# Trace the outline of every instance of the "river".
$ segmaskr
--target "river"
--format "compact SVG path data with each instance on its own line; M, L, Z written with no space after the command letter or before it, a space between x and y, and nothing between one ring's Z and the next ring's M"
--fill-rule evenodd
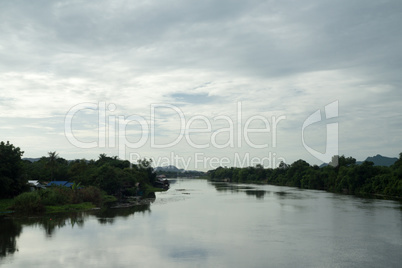
M169 191L158 194L153 203L132 208L103 210L63 215L12 219L0 218L0 267L196 267L402 267L402 203L397 201L366 199L318 191L266 185L245 185L209 182L205 180L189 179L177 179L172 182Z

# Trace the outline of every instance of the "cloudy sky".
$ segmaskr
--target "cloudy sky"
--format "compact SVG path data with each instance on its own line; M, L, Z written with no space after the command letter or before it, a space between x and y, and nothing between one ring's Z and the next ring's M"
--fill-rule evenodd
M402 151L402 93L401 88L402 2L398 0L337 0L317 0L293 1L283 0L157 1L151 0L119 1L17 1L0 0L0 140L9 141L25 151L24 157L40 157L53 150L66 159L84 158L97 159L100 153L127 159L150 157L160 164L207 170L221 164L229 166L249 165L251 160L261 160L265 166L273 166L283 160L289 164L301 158L312 164L322 163L317 154L325 155L328 132L333 146L337 135L339 155L354 156L358 161L377 154L395 157ZM304 122L317 111L321 111L322 120L310 125ZM336 105L332 118L325 113L325 106ZM327 130L328 123L338 127L335 136L333 128Z

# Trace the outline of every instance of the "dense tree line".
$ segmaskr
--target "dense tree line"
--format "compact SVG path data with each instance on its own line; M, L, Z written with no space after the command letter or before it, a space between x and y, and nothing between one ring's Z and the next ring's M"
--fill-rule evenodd
M0 144L0 198L16 196L17 195L25 190L27 186L26 184L27 180L22 171L23 170L21 158L23 151L8 142L6 144L2 141Z
M207 171L211 179L219 182L223 180L240 183L263 183L304 188L309 189L316 189L360 195L382 195L392 197L402 197L402 152L397 160L391 167L379 166L374 166L374 162L365 161L360 165L356 164L356 159L351 157L339 156L333 157L333 163L338 163L334 165L331 164L324 167L312 166L304 160L299 160L289 165L282 162L279 167L274 169L270 168L266 169L259 164L255 167L237 168L220 167L214 170Z
M23 151L8 142L0 142L0 198L11 198L27 190L27 184L28 180L38 180L43 183L53 181L67 181L74 182L83 186L94 186L103 190L108 194L117 196L126 195L133 195L155 181L156 175L151 165L151 161L144 159L135 164L131 164L129 161L121 160L116 157L110 157L102 153L97 160L89 160L83 159L79 160L69 161L58 156L57 152L49 152L48 156L44 156L37 161L32 162L27 160L22 160Z
M184 177L188 178L205 176L205 172L199 171L190 171L178 172L162 170L156 171L157 176L158 175L163 175L167 178L173 178Z

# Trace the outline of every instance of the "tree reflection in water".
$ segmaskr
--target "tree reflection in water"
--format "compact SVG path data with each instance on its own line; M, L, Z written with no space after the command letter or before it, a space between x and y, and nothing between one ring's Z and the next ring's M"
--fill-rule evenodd
M264 190L247 190L245 191L247 195L254 196L258 199L264 199L264 197L266 193L266 191Z
M77 226L81 229L84 225L84 222L90 218L96 218L100 224L114 224L114 219L119 217L126 218L140 212L143 213L151 213L150 203L146 204L138 205L126 208L110 209L103 209L94 211L70 213L68 214L59 214L31 217L17 217L11 218L0 217L0 259L5 257L18 251L17 244L17 239L22 232L23 227L37 227L42 228L45 232L46 237L50 238L55 235L56 230L68 226L74 227Z
M0 258L6 257L7 255L15 253L15 251L18 251L17 246L16 240L19 235L20 235L22 230L22 226L19 224L10 219L4 219L0 218Z
M143 205L138 205L126 208L107 209L103 210L102 210L97 213L98 221L101 224L113 224L116 217L117 218L126 218L134 214L139 212L144 213L149 213L151 212L150 208L150 204L141 204Z
M256 187L241 185L233 184L225 182L214 182L212 184L218 192L222 192L241 193L245 193L245 194L250 196L254 196L258 199L263 199L266 194L270 192L269 191L258 189L254 188Z

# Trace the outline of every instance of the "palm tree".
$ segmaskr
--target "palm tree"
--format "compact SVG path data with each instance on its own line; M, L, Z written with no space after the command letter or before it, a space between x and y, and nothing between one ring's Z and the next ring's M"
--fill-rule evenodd
M57 163L56 161L58 157L58 154L55 152L48 152L49 157L48 160L48 166L50 167L51 171L51 180L54 180L54 171L56 167Z

